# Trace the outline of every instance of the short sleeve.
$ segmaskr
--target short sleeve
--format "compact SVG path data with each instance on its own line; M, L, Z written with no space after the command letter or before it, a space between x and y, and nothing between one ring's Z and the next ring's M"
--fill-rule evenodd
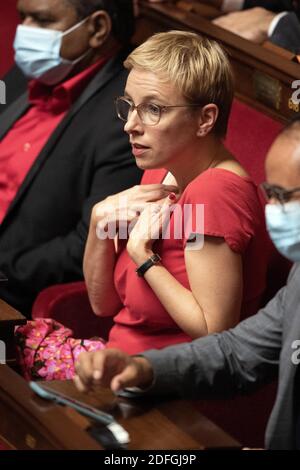
M243 253L247 247L256 230L256 225L262 222L263 216L262 206L258 196L257 189L255 185L250 178L241 177L227 170L217 169L210 169L201 174L187 186L180 201L182 205L183 216L183 234L184 246L194 238L196 234L210 236L220 237L224 239L228 245L234 252Z

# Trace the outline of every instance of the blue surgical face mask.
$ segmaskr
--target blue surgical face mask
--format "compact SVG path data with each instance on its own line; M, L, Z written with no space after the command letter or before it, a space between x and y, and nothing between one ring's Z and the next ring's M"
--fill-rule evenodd
M62 45L63 37L70 33L82 25L88 18L86 18L71 28L64 32L48 29L18 25L14 42L15 56L15 62L27 77L37 79L47 85L56 85L67 77L75 65L79 62L86 56L90 49L84 54L74 61L67 60L61 57L60 53Z
M277 204L267 204L265 208L266 222L267 228L271 239L279 252L284 256L294 262L300 262L300 201L294 201L283 204L285 205Z

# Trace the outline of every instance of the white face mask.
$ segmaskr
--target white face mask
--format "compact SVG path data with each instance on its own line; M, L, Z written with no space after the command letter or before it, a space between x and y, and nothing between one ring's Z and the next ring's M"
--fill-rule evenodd
M37 79L47 85L56 85L67 77L75 65L79 62L89 53L90 49L76 60L72 61L62 58L60 54L63 37L70 33L82 25L88 18L86 18L64 32L48 29L18 25L14 42L15 56L15 62L27 77Z
M300 262L300 201L292 201L283 205L279 204L267 204L265 208L266 222L267 228L271 239L278 250L282 255L294 262Z

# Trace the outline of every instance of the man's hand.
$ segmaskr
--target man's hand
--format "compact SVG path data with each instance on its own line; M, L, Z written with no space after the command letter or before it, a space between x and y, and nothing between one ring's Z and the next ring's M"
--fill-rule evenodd
M86 391L98 385L105 387L110 387L113 392L116 392L127 387L135 387L146 388L150 386L153 380L153 370L149 361L142 357L132 357L122 351L115 349L105 349L105 350L94 352L85 352L80 355L76 364L76 375L74 379L75 384L79 391Z
M256 7L245 11L235 12L219 17L213 21L214 24L230 31L246 39L258 44L261 44L268 39L268 30L271 23L276 14L260 7Z

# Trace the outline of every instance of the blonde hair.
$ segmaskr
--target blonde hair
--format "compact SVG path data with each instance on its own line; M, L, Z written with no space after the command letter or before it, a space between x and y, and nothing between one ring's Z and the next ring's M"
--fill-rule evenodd
M169 31L155 34L144 43L135 49L127 58L124 63L125 68L129 70L137 68L156 73L164 80L172 83L181 93L188 103L203 105L213 103L219 107L219 115L214 128L215 133L221 137L226 135L229 116L233 98L233 75L228 58L221 46L216 42L192 32L182 31Z

